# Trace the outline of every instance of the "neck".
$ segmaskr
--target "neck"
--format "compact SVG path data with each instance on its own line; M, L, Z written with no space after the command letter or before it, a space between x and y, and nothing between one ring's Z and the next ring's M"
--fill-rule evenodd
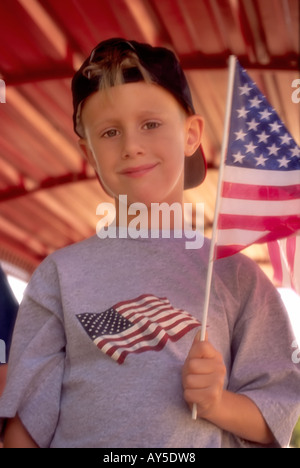
M153 203L149 206L143 203L138 202L130 204L127 203L127 195L122 195L115 201L116 213L116 225L120 227L129 227L138 229L149 230L149 229L162 230L170 229L171 230L182 229L184 225L184 207L182 202L175 202L171 204L166 203Z
M198 249L202 247L204 240L204 207L203 203L197 203L194 212L192 203L183 203L175 202L170 205L167 203L152 203L150 207L142 203L127 204L127 196L120 196L119 200L115 200L115 207L111 204L105 204L97 212L98 215L102 215L102 219L97 223L97 234L102 240L108 237L115 238L127 238L128 236L133 239L144 238L186 238L186 249ZM118 235L116 229L120 227Z

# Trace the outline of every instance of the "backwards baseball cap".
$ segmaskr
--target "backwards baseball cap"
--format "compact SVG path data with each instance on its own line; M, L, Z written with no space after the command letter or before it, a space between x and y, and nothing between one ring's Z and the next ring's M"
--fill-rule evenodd
M73 117L74 129L78 136L84 137L84 132L81 120L81 112L84 101L92 94L98 91L101 87L102 74L98 72L94 73L92 69L101 68L102 63L109 67L109 58L118 55L119 60L125 60L128 55L133 54L137 57L139 63L148 74L152 82L159 85L171 93L177 100L189 115L195 114L191 93L186 78L180 65L174 53L168 49L161 47L154 47L148 44L141 43L118 38L114 38L99 43L92 51L90 55L75 74L72 81L73 105L74 110ZM206 175L206 162L201 145L192 156L185 158L184 181L184 189L194 188L202 183ZM144 78L140 68L136 66L129 66L122 69L123 83L128 83L144 81Z

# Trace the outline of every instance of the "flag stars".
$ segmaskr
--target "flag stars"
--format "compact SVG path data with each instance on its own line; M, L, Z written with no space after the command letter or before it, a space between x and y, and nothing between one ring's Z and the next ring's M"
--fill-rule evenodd
M280 136L280 137L282 144L286 144L288 145L291 139L292 141L292 138L288 135L290 134L286 133L282 136Z
M239 87L241 97L243 95L249 96L247 95L249 95L252 88L253 87L249 87L249 85L247 83L243 86Z
M290 161L285 157L287 156L283 156L283 158L279 159L278 162L280 163L279 166L279 167L283 167L287 168Z
M291 149L291 153L292 153L291 157L296 157L300 158L300 148L297 146L295 146L295 147Z
M277 148L274 142L273 145L269 147L266 148L269 150L269 156L272 155L278 156L276 155L278 155L278 151L281 149L278 147Z
M234 159L234 163L240 163L242 164L243 162L244 157L245 159L245 155L242 155L240 151L237 153L232 155Z
M244 141L244 139L247 134L243 132L242 128L239 132L234 132L236 136L236 140L240 140Z
M253 97L255 98L249 100L250 105L251 109L252 107L257 108L259 108L260 104L263 101L259 99L258 96Z
M237 109L238 114L238 118L246 118L248 113L249 113L249 111L248 109L247 111L245 106L241 107L243 108Z
M245 145L246 151L248 153L255 153L255 148L256 150L257 146L255 146L253 142L251 142L247 145Z
M112 308L100 313L90 313L80 314L77 316L82 325L86 330L87 334L94 340L100 336L106 335L108 336L115 335L121 333L134 325L128 320Z
M272 112L269 112L268 109L266 109L263 111L258 113L261 115L261 120L267 119L265 120L270 120L270 116L272 115Z
M263 158L265 157L261 154L259 157L255 157L255 159L257 162L256 161L256 166L262 165L260 166L265 166L265 162L266 162L268 158Z
M275 132L278 133L280 132L280 128L283 126L277 121L274 122L268 125L271 127L271 132Z
M259 126L260 124L260 123L255 121L255 119L252 119L251 122L247 122L249 132L251 130L257 131L258 124Z
M263 131L262 133L258 134L257 133L258 140L259 138L259 143L266 143L268 138L271 136L265 133L267 132Z
M256 86L248 76L245 70L240 67L239 75L235 80L236 85L233 90L232 110L230 118L230 122L228 155L226 163L229 166L235 166L236 168L255 169L260 172L264 172L265 170L272 171L284 172L300 168L300 146L294 141L292 136L285 126L276 112Z

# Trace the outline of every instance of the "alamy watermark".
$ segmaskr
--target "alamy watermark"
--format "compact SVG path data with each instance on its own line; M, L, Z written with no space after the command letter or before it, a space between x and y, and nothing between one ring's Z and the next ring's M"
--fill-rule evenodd
M193 223L193 203L174 203L170 205L167 203L152 203L149 209L145 204L138 202L127 205L127 195L120 195L118 203L119 228L116 224L116 208L114 204L108 202L100 203L97 207L96 212L101 218L96 227L97 236L102 239L107 238L131 238L135 239L142 238L185 238L185 249L198 249L202 247L204 242L204 203L196 203L195 210L195 223Z
M291 346L293 347L291 348L296 348L294 352L293 350L292 357L292 362L295 364L299 364L300 362L300 347L298 345L297 340L294 340Z
M0 103L6 103L6 85L4 81L5 80L0 79Z
M4 340L0 339L0 364L5 364L6 362L6 345Z

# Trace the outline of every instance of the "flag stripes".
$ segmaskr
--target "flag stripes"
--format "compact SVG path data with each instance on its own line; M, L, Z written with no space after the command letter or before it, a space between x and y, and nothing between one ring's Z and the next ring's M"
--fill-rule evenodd
M262 200L269 201L267 200L281 201L290 200L294 198L295 194L300 191L300 185L280 186L269 186L257 185L241 184L237 183L233 185L229 182L224 181L223 185L222 194L223 198L230 198L242 200Z
M300 264L299 260L300 256L300 233L297 235L293 235L287 238L272 242L268 244L269 253L274 272L274 281L278 286L295 289L293 290L299 294L300 294Z
M159 351L164 347L168 340L177 341L189 331L196 327L199 327L200 322L191 315L183 310L173 308L168 299L146 294L129 301L120 302L104 312L100 313L88 313L78 314L77 318L97 347L121 365L129 353L139 353L150 350Z

